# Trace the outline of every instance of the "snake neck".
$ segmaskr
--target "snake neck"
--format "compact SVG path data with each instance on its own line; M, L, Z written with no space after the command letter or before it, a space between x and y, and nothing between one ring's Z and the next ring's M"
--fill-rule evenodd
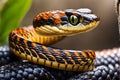
M53 44L63 39L64 38L66 37L64 36L45 36L37 34L33 27L34 26L28 26L30 27L26 27L15 29L17 30L12 31L11 35L14 35L12 37L18 36L17 37L19 38L17 39L24 38L22 39L26 40L38 43L42 44L47 45ZM23 35L23 33L24 33L24 34Z

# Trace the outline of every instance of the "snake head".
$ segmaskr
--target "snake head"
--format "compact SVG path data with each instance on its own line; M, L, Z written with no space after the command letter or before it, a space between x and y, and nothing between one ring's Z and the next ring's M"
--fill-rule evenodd
M93 14L91 10L86 8L82 8L80 9L67 9L64 11L57 10L45 12L40 13L35 17L33 21L33 25L37 33L40 33L38 34L48 36L51 35L49 36L54 35L63 35L61 36L71 35L79 33L81 33L92 30L94 28L99 24L100 20L95 14Z

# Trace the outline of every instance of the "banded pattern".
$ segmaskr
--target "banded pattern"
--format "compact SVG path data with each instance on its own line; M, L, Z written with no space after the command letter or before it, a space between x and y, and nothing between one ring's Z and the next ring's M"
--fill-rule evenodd
M82 73L73 77L69 79L66 80L120 80L120 48L118 47L119 48L105 49L101 51L96 51L96 59L95 68L91 71L87 71L89 72ZM61 78L60 80L62 80Z
M99 18L95 15L94 15L90 9L76 9L78 10L72 9L68 9L64 11L62 11L58 10L54 11L43 12L37 15L33 21L33 26L26 27L20 28L14 30L10 33L9 40L10 50L16 55L22 58L22 59L26 59L32 62L40 64L45 66L54 68L62 70L75 71L80 71L82 72L92 70L94 67L95 58L95 54L94 51L90 50L83 51L73 50L68 50L50 47L44 45L48 45L56 42L62 39L66 36L88 31L94 28L98 25L99 21Z
M7 63L0 67L0 80L31 80L44 80L48 79L53 80L76 80L74 79L83 80L120 80L120 52L120 48L107 49L100 51L96 51L96 61L94 70L90 71L84 73L61 70L48 68L43 66L31 63L25 60L19 60L19 62L17 58L16 60L11 56L13 56L10 52L8 46L1 46L0 49L0 55L4 53L5 53L6 57L8 57L12 60L10 61L15 61L13 62ZM5 57L0 58L0 62L4 63L5 62L1 59L4 58L5 61L6 59ZM7 54L9 55L6 55Z
M22 57L20 58L26 59L35 63L36 63L50 67L61 69L68 70L77 71L81 70L80 71L92 70L94 65L95 59L95 53L92 51L91 50L85 51L68 50L66 50L58 49L42 45L38 43L32 42L28 40L27 41L23 38L20 36L19 36L13 31L10 35L12 36L8 38L10 39L9 40L10 48L16 55Z

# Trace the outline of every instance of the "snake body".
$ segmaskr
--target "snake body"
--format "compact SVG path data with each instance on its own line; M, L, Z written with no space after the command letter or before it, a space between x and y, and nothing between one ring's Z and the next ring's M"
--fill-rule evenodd
M94 51L90 50L81 51L77 50L70 50L55 48L49 46L47 45L52 44L62 39L66 36L72 35L85 32L91 30L96 27L99 23L99 19L95 14L94 15L90 9L83 8L75 10L76 9L68 9L63 11L59 10L48 11L39 13L34 19L33 22L33 26L20 28L14 30L10 33L9 38L9 42L10 50L16 55L22 58L22 59L26 59L34 63L35 63L49 67L50 67L62 70L75 71L88 71L94 69L95 55Z

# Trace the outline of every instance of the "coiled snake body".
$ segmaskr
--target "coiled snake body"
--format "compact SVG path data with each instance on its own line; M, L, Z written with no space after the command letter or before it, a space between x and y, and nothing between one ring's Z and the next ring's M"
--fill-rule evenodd
M57 10L53 11L43 12L39 14L34 18L33 22L33 26L29 27L25 27L16 29L11 32L9 38L9 42L10 50L16 55L22 58L22 59L26 59L32 62L49 67L50 67L63 70L74 71L88 71L94 69L95 55L94 51L90 50L81 51L77 50L68 50L56 48L54 48L46 45L52 44L62 39L66 36L85 32L90 30L94 28L98 25L99 21L99 18L94 14L91 13L93 12L89 9L83 8L75 10L76 9L68 9L64 11Z

